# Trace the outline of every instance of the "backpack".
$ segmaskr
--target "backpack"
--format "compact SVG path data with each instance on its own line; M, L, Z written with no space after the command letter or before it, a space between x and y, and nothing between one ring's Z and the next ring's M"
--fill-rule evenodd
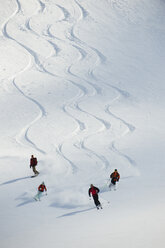
M36 166L37 164L37 158L33 158L34 165Z

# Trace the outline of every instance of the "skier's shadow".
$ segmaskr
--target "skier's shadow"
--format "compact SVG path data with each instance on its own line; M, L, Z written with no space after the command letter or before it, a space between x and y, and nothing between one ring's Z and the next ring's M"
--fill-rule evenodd
M29 204L34 203L36 203L36 201L34 197L35 196L33 196L27 192L24 193L19 197L14 200L20 200L23 202L19 204L16 206L19 207ZM42 197L41 198L45 196L45 194L44 194L40 196Z
M35 203L35 200L33 199L28 199L26 200L22 203L18 204L17 207L20 207L30 203Z
M84 212L89 211L95 209L95 207L92 207L90 208L78 211L71 212L57 217L55 218L61 218L70 216L78 214Z
M8 184L14 183L18 181L24 180L31 177L28 177L30 176L26 177L23 177L15 179L8 181L5 182L0 184L0 186Z
M26 192L24 193L19 197L14 200L20 200L23 202L19 204L16 206L19 207L32 203L36 202L35 201L32 197L31 195L30 195Z

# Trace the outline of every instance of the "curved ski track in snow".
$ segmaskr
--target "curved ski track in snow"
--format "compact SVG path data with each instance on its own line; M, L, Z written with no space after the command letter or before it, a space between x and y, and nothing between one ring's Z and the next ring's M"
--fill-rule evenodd
M27 66L27 68L25 68L21 71L12 77L13 78L12 82L15 88L27 99L35 103L40 110L40 112L36 118L23 128L22 129L20 133L16 136L16 141L21 144L29 142L28 143L28 144L43 154L47 154L42 149L38 148L36 144L34 144L34 142L28 138L28 132L31 126L43 117L46 116L46 112L43 107L39 102L32 98L26 95L18 86L15 81L17 75L24 72L24 71L29 69L30 66ZM37 70L42 71L40 72L46 73L52 76L57 76L53 73L51 73L45 69L42 63L40 62L39 55L29 47L15 39L10 34L7 30L7 27L10 21L12 21L15 16L19 13L23 12L22 10L20 1L17 0L17 8L13 15L9 17L9 18L4 24L3 29L2 27L2 32L5 38L8 39L12 40L22 47L27 51L31 58L31 62L32 60L34 61L28 64L32 64L31 66L35 65ZM71 166L74 172L76 171L76 167L62 152L62 145L58 145L57 153L61 155ZM25 24L25 28L33 34L39 37L40 35L37 34L31 27L30 23L32 19L32 15L31 17L27 18ZM48 42L52 47L54 51L51 56L57 56L57 55L60 50L56 44L52 41L51 40L47 40ZM37 1L39 2L41 7L37 12L38 13L42 13L45 9L45 3L44 5L41 1ZM84 125L79 122L81 121L75 119L78 124L78 125L82 126ZM65 112L68 114L65 110L65 106L63 108L64 110L64 114ZM50 36L49 32L47 32L49 35ZM82 129L81 126L80 129ZM22 141L24 140L25 142Z
M45 112L44 108L39 102L32 98L26 95L25 94L18 86L15 82L17 76L31 68L34 64L35 65L37 69L45 73L52 75L52 74L46 71L39 59L39 58L38 54L28 47L11 36L7 29L8 24L13 20L16 15L23 12L20 1L16 0L17 6L17 7L15 11L8 19L4 24L2 28L2 32L3 36L7 39L13 40L15 42L25 50L30 57L30 61L28 65L25 68L15 75L12 76L12 82L15 88L27 99L31 101L35 104L36 104L39 109L39 113L37 117L22 129L20 133L16 136L16 141L21 144L24 145L24 141L37 150L43 154L47 154L43 150L38 147L37 146L29 137L28 139L28 132L31 126L46 115L46 110ZM31 17L27 19L25 23L25 27L31 32L36 35L37 35L30 27L30 21L32 17ZM40 8L36 11L40 13L41 13L45 10L45 6L41 1L37 1L40 3Z
M110 124L96 116L87 112L83 110L79 107L78 103L83 97L87 97L88 92L89 90L83 86L74 82L73 77L77 79L78 77L71 72L71 67L74 65L70 65L66 70L66 71L72 78L72 80L68 80L74 85L77 86L80 91L82 91L82 95L81 93L77 98L76 96L77 100L72 101L69 103L63 105L63 109L64 113L65 113L71 117L77 122L78 126L77 131L76 129L74 134L73 132L73 137L78 132L83 131L85 128L85 124L70 113L69 109L73 108L80 112L80 111L85 113L89 116L93 118L97 121L101 123L101 127L99 130L99 132L103 130L104 129L109 129L110 125ZM73 28L72 26L69 32L69 36L70 38L66 40L61 40L66 43L67 43L77 49L77 50L80 55L78 61L85 59L89 52L88 50L90 50L94 51L94 54L97 58L97 60L101 61L100 63L104 61L104 57L100 52L93 48L88 48L86 44L81 41L73 34ZM100 94L101 90L101 88L95 84L90 82L86 80L84 80L85 82L83 83L86 83L90 85L90 89L92 86L93 90L92 95L99 94ZM63 11L64 15L64 19L60 20L60 22L64 21L68 21L72 19L70 14L68 10L67 10L63 7L59 5L56 5ZM93 151L88 150L88 154L89 152L93 155L98 158L102 161L107 164L109 162L105 162L105 158L104 158L100 156L100 157ZM50 38L54 38L60 40L60 38L53 36L50 30L50 25L47 30L47 34ZM88 73L88 75L90 74L92 79L94 78L93 73L93 66ZM62 153L62 147L65 143L64 141L64 144L60 144L60 153ZM86 18L87 14L84 10L82 15L83 17L85 16ZM74 26L77 22L77 20L74 24ZM85 50L84 48L84 44L85 44ZM76 39L76 43L75 45L75 41ZM83 8L79 9L82 10Z
M106 61L106 56L102 54L99 50L87 44L83 41L79 39L75 33L75 28L79 21L82 21L89 17L89 13L84 9L78 1L74 0L74 4L73 8L80 14L72 16L69 9L58 4L55 4L63 14L63 18L59 19L58 22L63 23L67 23L69 27L67 26L63 34L63 38L53 35L51 28L56 25L48 23L46 31L43 30L42 35L34 30L32 27L33 20L33 16L42 15L47 8L46 4L39 0L38 1L39 7L34 14L26 18L25 25L26 30L33 35L42 39L50 45L52 49L51 53L46 58L42 58L38 53L12 36L7 29L8 25L17 15L22 13L21 1L16 0L17 8L13 14L5 23L2 29L2 32L5 38L13 41L24 49L30 57L31 61L30 65L20 72L21 73L33 66L42 73L46 73L52 77L59 78L65 80L67 77L68 82L77 87L79 93L75 97L66 103L64 103L62 107L64 114L68 115L77 123L77 127L73 133L69 134L70 143L75 147L82 150L88 155L92 157L96 164L102 164L101 169L110 168L110 163L103 154L98 155L95 151L88 148L85 144L87 140L94 135L100 134L101 132L105 132L111 129L111 123L81 108L80 103L84 101L89 97L94 97L102 94L102 87L100 87L100 80L95 77L95 70L99 64L104 64ZM45 62L48 58L55 57L60 57L60 53L63 45L70 46L75 49L79 55L77 59L77 63L86 60L89 55L93 62L90 65L84 78L81 78L72 71L75 65L71 63L66 68L62 75L58 75L51 71L45 67ZM16 74L12 82L20 94L22 94L27 99L35 104L39 108L39 112L38 116L21 130L20 134L17 135L16 139L20 144L27 143L43 154L46 153L36 145L28 136L28 132L32 125L38 121L46 115L46 111L41 103L26 95L16 83ZM92 118L99 124L99 128L93 132L86 134L83 133L87 126L86 121L82 121L80 117L85 114L89 119ZM58 144L56 151L59 155L69 163L72 173L77 172L77 168L73 161L67 157L63 151L63 147L65 146L65 140L60 144ZM126 133L134 131L135 127L113 114L110 109L111 108L110 104L104 107L103 111L110 116L123 123L126 127ZM134 163L128 156L123 154L115 148L115 141L112 142L110 146L112 151L125 158L134 166ZM129 94L118 88L112 85L108 85L103 82L104 86L110 87L114 90L121 96L128 97ZM73 139L76 135L80 135L80 141L78 142ZM78 78L83 84L77 82ZM69 61L73 61L71 57Z
M40 112L36 118L30 123L22 129L20 133L16 136L16 141L21 144L23 145L24 144L24 140L25 140L35 148L35 149L43 154L47 154L42 149L38 148L36 144L35 145L33 141L28 138L28 132L31 126L39 120L45 116L46 116L46 112L42 105L34 99L24 94L24 92L16 85L15 80L14 78L13 83L13 84L22 95L29 100L33 102L33 103L37 105L40 111ZM22 139L22 143L21 141Z
M97 49L90 46L78 38L74 33L74 29L78 22L84 19L88 16L88 12L84 10L84 9L76 0L75 2L78 6L80 11L80 15L79 19L75 20L72 25L68 31L66 29L66 41L64 42L70 41L69 44L77 49L80 55L79 61L81 60L85 60L89 53L94 59L95 63L92 67L88 69L88 79L82 79L88 84L93 87L93 97L97 94L102 94L102 89L97 85L97 80L94 74L94 71L98 64L105 63L106 57L99 51ZM109 129L111 125L106 121L84 110L79 107L79 102L83 101L83 98L87 97L88 89L80 86L80 84L76 84L73 80L79 77L72 72L72 63L66 71L72 78L71 84L75 84L83 92L73 104L72 102L62 107L65 113L69 115L77 122L79 127L78 130L82 132L85 128L85 124L69 113L68 106L70 110L72 104L77 111L85 112L89 116L94 118L101 123L101 128L96 132L92 134L88 134L87 137L83 137L78 146L78 147L82 149L93 157L97 161L99 159L103 165L103 168L109 168L109 162L103 155L99 155L95 152L85 146L85 140L96 134ZM73 20L69 11L65 8L58 5L58 7L62 10L64 14L64 19L60 21L68 21ZM117 117L110 112L109 108L108 114L109 114L124 124L128 127L130 131L134 131L134 127L127 123L123 120L121 118ZM128 97L129 95L128 93L114 86L108 85L118 92L121 96ZM77 146L78 143L75 143L74 146ZM49 29L49 34L51 33ZM66 143L64 142L63 146ZM113 146L114 148L114 141Z
M94 74L94 70L97 65L105 62L106 58L101 52L82 41L74 34L74 28L77 23L75 23L71 28L68 34L67 38L72 42L76 43L76 47L79 51L81 55L81 60L85 59L89 51L94 53L94 55L97 59L95 60L97 61L93 67L94 68L89 68L88 73L89 79L95 82L93 86L96 91L97 88L97 93L95 91L95 94L100 94L102 92L100 88L98 90L96 82L97 82L97 79ZM104 163L104 169L109 167L109 162L103 155L99 155L95 152L86 147L85 146L85 140L87 140L91 136L95 134L91 134L86 137L79 143L78 148L84 149L87 152L91 155L100 159L103 165ZM75 103L76 107L76 109L82 112L84 112L90 116L94 117L96 120L100 121L103 125L103 127L95 133L96 134L98 133L109 129L111 125L106 121L90 113L83 110L79 107L79 102ZM127 127L130 132L135 131L135 127L113 114L110 110L110 104L107 108L105 105L105 112L107 113L117 120L121 122L126 126L126 130L124 134L123 135L127 133ZM112 85L107 85L119 93L119 96L125 97L129 97L129 93L118 88ZM131 165L135 164L128 156L123 154L115 148L115 143L113 140L112 145L113 149L110 149L113 151L124 157L128 160ZM77 1L75 1L78 5L80 8L82 12L81 19L85 18L88 14L81 6ZM74 74L73 74L71 69L72 65L68 68L67 72L71 75L77 77L79 77ZM65 10L64 12L67 13L67 20L69 17L69 12ZM77 146L77 143L73 145ZM90 85L92 84L91 82Z
M84 100L81 98L87 97L87 95L88 89L77 84L70 80L71 83L75 85L81 90L82 90L82 94L77 101L76 100L74 104L69 104L69 107L76 109L78 114L82 114L80 112L84 113L88 116L93 118L101 124L101 127L97 131L92 134L90 134L81 141L80 142L73 143L74 146L82 149L91 157L95 160L97 164L102 163L104 168L109 166L109 163L106 158L102 155L99 156L98 154L88 148L85 147L85 140L91 136L110 128L110 124L106 121L80 108L79 103L80 102ZM90 56L93 52L92 58L94 55L94 61L96 57L96 63L104 63L106 59L105 56L100 53L97 49L90 47L85 43L78 38L74 33L74 26L77 24L78 20L73 23L72 27L68 30L68 34L66 38L71 42L70 45L71 45L77 49L80 55L79 61L81 60L85 60L88 54L90 53ZM101 88L96 84L83 79L88 84L93 87L93 96L94 96L101 93ZM79 130L83 131L85 128L85 124L80 121L68 112L70 111L66 109L65 105L64 111L74 118L78 123L79 125ZM86 11L81 6L77 1L75 1L78 6L80 9L81 14L79 20L80 18L80 20L84 18L88 15ZM87 73L91 80L95 81L93 70L95 69L96 65L95 65L91 67L93 68L89 68L88 73ZM74 79L71 80L79 78L77 76L71 72L71 69L73 65L70 65L67 70L66 72ZM67 10L63 8L60 8L64 11L65 19L66 20L71 19L71 16Z

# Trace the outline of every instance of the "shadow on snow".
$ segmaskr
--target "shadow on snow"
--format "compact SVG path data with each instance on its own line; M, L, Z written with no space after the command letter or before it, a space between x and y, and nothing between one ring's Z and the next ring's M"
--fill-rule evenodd
M15 199L17 200L21 200L23 202L19 204L16 206L19 207L32 203L35 203L36 201L32 195L26 192L23 194L23 195ZM40 196L41 198L45 196L45 194L43 194Z
M26 205L27 204L28 204L36 202L34 199L24 199L24 202L21 203L16 206L19 207Z
M27 177L23 177L15 179L8 181L5 182L0 184L0 186L8 184L14 183L18 181L24 180L30 178L28 175Z
M95 209L95 207L93 207L86 209L72 212L56 217L58 218L61 218L70 216L78 214L84 212L89 211Z

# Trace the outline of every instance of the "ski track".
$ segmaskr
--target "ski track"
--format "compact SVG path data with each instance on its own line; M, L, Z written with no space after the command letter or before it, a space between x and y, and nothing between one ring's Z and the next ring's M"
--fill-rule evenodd
M84 20L87 16L88 18L89 14L87 10L83 8L83 7L79 2L75 0L76 5L77 4L81 11L81 18L79 19Z
M61 22L70 22L71 15L69 15L71 14L67 11L68 10L60 5L56 4L56 5L62 12L64 16L64 18L58 21Z
M88 15L88 14L80 4L76 1L75 2L78 6L80 9L81 13L81 17L75 22L73 24L69 31L67 37L66 35L66 40L68 40L72 43L68 44L71 45L77 49L81 56L79 60L85 60L89 52L89 51L93 53L96 57L96 61L97 61L93 67L88 70L88 75L90 79L91 80L95 82L97 81L95 76L94 73L94 69L96 68L97 64L102 64L106 62L106 57L99 51L95 48L92 47L88 45L77 37L74 32L75 25L76 25L78 21L85 19ZM103 131L110 128L111 124L102 119L81 109L79 106L80 97L81 98L87 95L87 90L80 87L81 86L77 84L75 85L83 91L83 93L79 98L74 104L74 108L75 107L77 111L81 111L94 118L98 121L103 125L101 129L96 133ZM86 148L84 144L87 139L91 137L91 135L88 135L80 144L79 146L89 154L100 160L105 165L102 167L106 168L109 167L109 163L106 158L102 155L100 155L100 156L93 151L87 148ZM83 131L85 128L85 124L83 123L72 115L71 115L67 109L73 104L71 102L71 104L63 106L63 108L64 112L74 119L77 123L79 127L77 131ZM120 118L111 113L109 109L110 105L106 110L105 112L107 112L117 120L121 122L126 125L129 129L132 132L135 128L131 125ZM60 5L56 5L63 11L64 17L65 18L60 21L66 21L70 22L70 20L72 20L71 16L68 10ZM94 88L94 95L97 94L101 94L102 90L97 84L92 82L86 81L91 86ZM125 97L129 97L129 93L126 92L114 86L110 85L110 87L116 90L120 95ZM73 65L70 65L67 70L68 74L72 76L76 77L76 75L72 73L71 69ZM52 37L51 33L49 28L49 30L48 34ZM117 153L121 155L120 151ZM75 84L73 81L71 83ZM116 152L117 151L113 149L113 151L115 151ZM74 146L76 146L75 143ZM127 157L126 154L125 157ZM131 161L130 158L129 161ZM113 146L114 148L114 143Z
M109 149L117 154L121 157L122 157L127 160L132 167L136 167L136 162L127 155L119 151L115 146L115 142L112 142L111 147L110 145Z
M46 7L46 6L42 1L38 0L39 3L41 8L40 7L39 13L43 13L45 11Z
M61 40L61 38L54 36L51 31L53 24L48 24L46 31L44 31L42 36L34 30L33 30L31 25L34 15L42 15L46 9L46 4L39 0L38 1L40 7L36 12L36 13L26 19L25 28L32 34L47 41L52 48L52 53L46 58L42 59L40 55L29 47L14 38L8 33L7 28L9 22L13 20L18 14L23 12L20 1L16 0L17 6L15 11L4 24L2 28L2 33L5 38L11 40L24 49L30 57L30 62L27 67L20 71L17 75L13 75L13 85L18 91L22 95L28 100L34 103L39 109L39 113L37 117L22 129L15 139L23 146L24 142L31 146L41 153L46 155L46 152L41 149L28 137L28 133L31 127L42 118L46 116L46 111L42 105L36 100L28 96L20 89L16 83L16 76L21 73L23 73L27 70L30 70L30 67L35 66L36 70L54 77L64 80L66 76L69 77L68 82L77 87L80 93L73 99L64 104L62 107L63 113L71 117L77 124L77 128L73 132L68 135L71 143L73 138L79 133L81 133L81 140L78 145L75 143L71 144L78 149L82 149L87 154L93 158L96 164L102 164L101 169L103 170L110 167L110 163L103 154L99 155L94 151L85 146L85 142L93 136L99 134L99 133L108 131L111 127L111 123L99 117L80 108L79 103L85 100L89 95L90 90L92 87L92 93L89 97L94 97L98 94L102 95L102 89L100 86L100 80L97 79L95 75L95 70L98 65L106 63L107 57L98 50L98 49L87 44L76 36L75 32L75 28L79 21L83 21L90 15L77 0L74 1L75 5L79 10L79 16L78 18L71 15L70 11L57 3L56 5L63 14L63 18L58 20L58 22L70 23L70 27L65 30L65 40ZM66 68L66 72L61 77L47 70L44 66L43 61L48 58L58 56L60 56L60 52L62 48L58 45L56 41L65 43L65 45L70 46L76 49L79 55L77 62L85 61L88 56L92 57L93 61L95 61L87 70L87 75L83 78L80 77L72 72L72 67L75 67L72 63ZM70 113L72 109L76 110L78 114L84 113L90 118L94 119L100 123L100 127L95 133L89 133L84 137L83 132L86 128L86 123L78 119L74 114ZM79 170L74 163L64 154L63 147L65 144L65 139L62 144L58 144L56 151L62 158L68 162L70 166L68 169L71 173L75 173ZM126 126L126 129L130 132L134 132L135 127L111 112L110 108L111 108L110 104L104 106L103 111ZM135 162L128 156L120 152L115 146L115 140L110 145L110 149L111 151L128 160L130 164L134 166ZM130 96L128 92L122 90L113 85L102 82L106 87L110 87L114 90L119 93L120 96L126 98ZM89 86L86 87L76 82L79 79Z
M12 81L12 82L14 86L18 91L20 93L27 99L31 101L36 104L40 111L40 112L36 118L30 123L26 126L27 127L22 128L21 132L16 136L16 140L18 143L23 145L22 139L24 138L25 141L38 151L42 153L43 154L45 154L45 152L41 149L37 147L37 145L28 138L28 132L31 126L44 116L46 115L46 111L44 109L41 104L34 99L24 94L24 92L16 85L15 80L16 76L18 76L18 74L20 74L29 69L30 65L32 66L33 63L31 61L31 63L16 75L13 75L11 78L15 78ZM17 8L13 15L9 17L9 18L4 24L2 29L2 33L6 39L8 39L12 40L25 49L31 56L31 60L34 59L35 63L42 71L47 73L42 66L40 62L36 53L32 50L12 37L7 31L7 26L8 24L18 13L23 12L21 7L21 3L17 0L16 0L17 4ZM30 27L27 25L29 25L29 21L31 19L27 19L29 20L26 22L26 27L31 31Z
M43 106L38 102L34 99L24 94L24 92L16 85L15 80L14 78L13 83L13 84L18 91L26 98L32 102L38 107L40 111L37 117L30 123L22 129L20 133L16 136L16 141L21 144L23 145L25 143L20 141L25 139L28 143L28 144L32 145L35 149L43 154L46 154L46 152L39 148L38 148L36 144L35 145L33 141L28 138L28 132L31 126L37 122L39 120L45 116L46 116L46 112Z
M110 124L104 120L86 111L82 110L79 106L78 101L75 100L75 102L70 104L69 106L64 105L63 108L64 112L74 119L77 122L78 126L77 132L74 134L73 135L75 136L86 129L86 127L85 123L83 123L75 117L68 112L70 111L66 109L69 107L69 108L73 108L75 109L79 112L85 113L88 116L93 118L100 123L101 123L101 128L97 131L89 135L88 133L87 137L83 138L83 141L82 141L78 143L73 143L73 147L74 146L79 149L81 148L83 150L91 157L95 158L96 163L99 164L100 164L100 160L102 165L103 163L102 169L108 168L109 167L109 163L106 158L102 155L98 155L97 153L86 147L85 146L84 141L95 135L110 128ZM79 88L79 89L83 91L82 95L79 97L78 98L79 102L81 96L81 98L87 95L87 90L83 87L73 82L70 82L75 85ZM62 144L65 145L65 144L66 143ZM99 163L98 161L99 159ZM71 106L72 105L74 106ZM99 166L100 168L100 165Z
M2 29L2 32L5 38L12 40L17 43L17 44L25 49L31 56L34 60L34 64L32 65L35 65L37 69L38 70L44 73L46 73L54 77L56 75L52 73L51 73L45 69L41 61L41 56L34 51L30 48L24 44L18 41L11 36L7 31L7 26L11 20L15 16L19 13L23 12L21 8L21 5L19 1L17 0L18 7L15 13L4 25ZM30 26L30 22L32 18L33 17L31 17L27 19L25 23L25 27L33 34L38 37L40 37ZM42 5L40 10L38 10L39 14L41 12L42 14L43 10ZM53 51L55 47L51 44ZM52 55L50 55L46 58L48 58ZM45 10L45 7L44 8Z
M88 53L87 52L83 53L81 52L85 50L79 47L82 46L91 49L91 51L95 53L98 62L96 63L94 67L88 70L88 72L89 78L96 82L98 80L97 79L94 74L94 70L96 66L97 63L102 64L106 62L106 57L99 51L95 48L89 46L80 40L74 33L74 29L75 25L74 24L70 30L70 34L68 37L71 42L74 41L78 45L77 48L80 52L82 55L82 59L85 59ZM89 153L100 159L104 165L104 169L109 167L109 163L106 158L102 155L103 156L100 156L90 149L86 148L84 144L86 139L90 138L91 135L87 136L81 143L80 141L79 147L80 147ZM123 123L128 129L131 132L135 130L135 127L122 119L113 114L110 110L110 105L106 106L105 107L105 112L107 113L117 120ZM111 126L110 124L94 115L91 114L81 109L77 102L77 107L76 109L86 113L87 114L94 117L94 118L102 123L104 127L101 131L103 131L110 128ZM132 159L127 156L128 155L123 154L115 148L115 142L112 142L112 151L125 158L129 161L131 165L134 165L135 163ZM111 85L107 85L109 86L116 91L123 97L127 98L131 95L129 93L116 87L116 86ZM83 7L79 4L78 4L82 12L82 19L86 17L88 15L84 15L84 11ZM72 74L71 71L71 67L69 67L68 72L68 73ZM101 89L97 90L98 93L102 92ZM100 132L100 131L101 130L97 131ZM124 133L125 134L128 132Z
M23 145L22 139L23 141L23 139L28 142L29 146L30 145L38 151L43 154L46 154L46 152L39 148L38 149L37 145L28 138L28 132L31 126L46 115L46 112L43 107L39 102L32 98L24 94L24 92L17 86L15 82L15 77L13 80L13 84L18 91L26 98L36 104L40 111L39 115L30 123L22 129L20 133L16 136L16 141L22 145ZM6 39L10 39L12 40L25 49L31 56L34 60L33 66L34 64L38 70L44 73L46 73L52 76L56 76L57 75L51 73L45 69L43 65L40 61L39 59L39 55L31 49L25 45L21 43L12 37L7 31L7 26L10 20L16 15L20 12L22 11L20 2L18 1L17 0L17 5L18 7L15 12L8 20L4 25L2 32L4 36ZM59 145L58 152L61 156L63 158L71 165L72 170L73 174L77 170L75 165L62 153L62 145ZM30 32L39 37L39 35L31 28L30 23L32 17L31 17L26 20L25 24L26 30L27 28ZM52 41L48 41L51 45L53 48L55 52L53 55L57 54L60 50ZM42 13L44 12L45 6L40 0L39 2L41 6L41 10L37 12ZM80 126L84 126L79 121L75 119ZM67 113L64 107L64 113ZM19 73L21 73L26 70L24 70Z
M84 141L89 138L89 136L87 137L81 141L76 144L73 145L76 147L76 148L84 150L87 155L95 160L96 164L98 165L98 169L100 170L104 170L109 168L110 167L110 163L109 162L104 155L100 155L94 151L86 147L84 143L86 142Z
M106 105L108 106L105 106L105 112L112 116L114 119L118 120L124 124L128 129L131 133L132 132L135 130L135 127L124 120L117 116L113 114L110 110L110 105Z
M103 120L87 112L82 110L78 105L78 101L76 102L75 100L75 103L72 102L68 104L63 105L63 111L77 122L78 126L77 130L75 130L75 134L73 132L73 135L76 135L76 133L77 133L84 130L85 128L85 124L69 113L68 107L69 108L71 108L71 105L75 105L74 106L77 110L85 113L89 116L93 117L94 118L98 121L101 122L101 130L104 129L108 129L110 128L110 124ZM78 45L75 45L75 43L76 42L71 42L74 44L70 44L77 49L80 54L81 58L78 60L82 60L85 59L88 53L83 48L79 46L79 43L83 43L76 37L71 33L72 38L71 41L75 39L79 41L76 44L78 43ZM63 12L65 18L60 21L69 21L71 18L69 11L59 5L57 5ZM73 84L76 85L79 89L83 91L83 93L82 95L78 97L80 102L80 98L87 95L87 89L72 81L73 82L69 81ZM94 51L102 62L105 60L103 55L101 55L101 53L95 49L91 49ZM88 82L88 84L94 88L94 92L95 91L100 94L101 90L99 87L93 84ZM100 159L105 161L106 160L101 157L97 156L94 152L95 151L85 150L88 151L89 154L89 151L96 157ZM50 25L47 30L47 34L48 34L50 38L54 38L50 31ZM71 72L69 71L72 65L68 67L67 72L72 76L73 76ZM62 146L65 144L61 144L60 149L61 152L62 150ZM86 16L83 11L83 17ZM91 69L91 73L92 75L92 71Z
M67 41L68 40L69 40L73 46L77 48L82 55L84 58L84 56L86 57L89 52L89 54L93 53L93 57L97 57L93 60L96 61L93 67L94 68L89 68L88 73L88 77L90 77L95 83L94 69L95 69L97 64L104 63L107 59L102 53L95 48L92 47L87 44L81 40L75 35L74 31L75 27L80 20L84 20L88 14L87 13L81 5L76 1L75 2L76 4L79 8L81 14L80 15L79 19L75 21L73 19L70 29L68 29L65 35ZM60 7L63 12L65 17L67 17L67 20L72 20L71 15L66 9L58 5L58 7ZM84 47L87 52L84 52L84 48L83 50ZM77 46L74 45L76 44Z
M70 167L68 167L68 174L70 175L71 174L75 174L78 170L77 166L69 159L65 156L62 150L62 148L63 144L59 144L57 148L56 149L57 154L58 154L65 160L70 164Z

